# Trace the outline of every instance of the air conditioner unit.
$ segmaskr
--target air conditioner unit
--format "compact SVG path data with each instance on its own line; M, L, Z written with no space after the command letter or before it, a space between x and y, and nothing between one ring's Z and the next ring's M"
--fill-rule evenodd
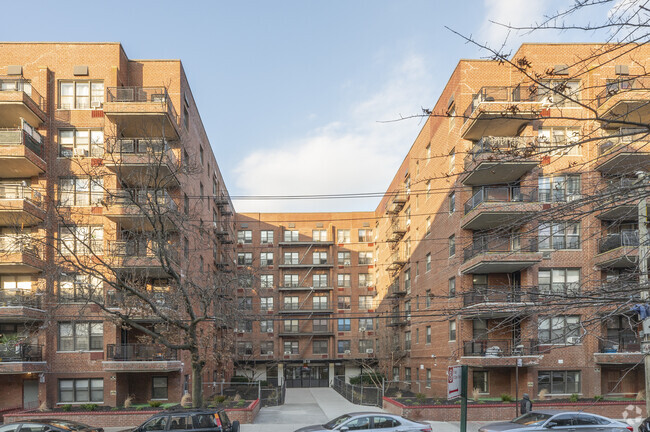
M243 245L244 244L244 240L238 240L237 243Z
M366 349L366 353L369 354L373 354L374 352L374 350L372 349Z
M274 329L273 331L273 328L268 328L267 331L267 333L273 333Z
M364 327L360 327L359 330L359 332L365 332L366 330L366 328Z
M345 349L344 354L351 354L351 350L346 350Z
M574 345L580 343L580 337L574 336L570 337L566 338L567 344L572 344Z
M273 351L268 351L266 354L271 356L275 354L274 353Z
M542 259L550 259L551 257L551 252L549 251L543 251L542 254Z
M91 108L94 109L100 109L102 106L102 102L100 101L92 101L91 104Z
M73 156L86 157L88 154L88 150L86 149L78 148L74 148L73 151Z
M291 351L286 351L285 350L284 355L291 355L292 354Z

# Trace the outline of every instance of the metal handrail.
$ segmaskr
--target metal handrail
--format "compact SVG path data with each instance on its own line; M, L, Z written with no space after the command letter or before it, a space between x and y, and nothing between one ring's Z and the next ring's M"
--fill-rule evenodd
M473 95L473 99L464 112L463 117L464 115L466 121L470 118L479 105L483 103L524 102L533 102L537 101L537 89L533 86L525 88L523 95L521 85L515 86L486 86L481 88L478 93ZM525 95L525 89L529 90Z
M602 253L613 250L620 247L638 247L640 243L638 230L632 230L628 231L624 231L620 233L616 233L608 234L598 240L598 252Z
M609 137L604 139L606 140L598 145L598 157L602 156L623 150L629 149L630 152L637 152L640 150L634 146L637 142L639 147L645 147L644 152L650 152L650 137L645 136L640 139L634 139L629 136L630 140L625 139L628 137Z
M176 203L166 189L151 190L143 189L120 189L110 191L107 201L112 204L123 206L136 205L144 206L151 205L165 207L169 210L174 211L178 208Z
M176 262L178 261L178 252L175 248L175 245L163 245L162 248L156 241L145 239L141 240L135 239L129 240L109 241L109 249L112 255L122 257L157 257L161 249L163 256L167 255L172 260Z
M641 353L641 340L631 332L627 335L619 333L618 338L614 339L608 337L603 340L599 340L598 353Z
M44 147L42 143L42 136L35 131L34 130L32 135L22 128L2 128L0 131L0 146L23 145L40 157L43 158L44 154L43 151ZM36 135L36 138L33 136Z
M21 235L17 236L0 236L0 253L7 254L24 253L39 257L39 251L36 245L36 240L27 235Z
M464 205L465 215L484 202L537 202L537 187L507 186L483 186L476 191L471 198L466 201Z
M6 343L0 344L0 362L35 362L43 360L42 351L42 345L35 344L15 343L8 342Z
M623 92L640 91L646 91L650 90L650 80L646 77L629 77L606 83L605 87L596 97L596 105L599 107L616 94Z
M515 342L511 339L506 340L502 339L485 339L481 340L463 341L463 356L492 357L515 356L528 355L535 355L539 352L535 340L519 341Z
M165 87L159 86L151 87L129 86L121 87L107 87L107 102L130 103L159 103L167 106L168 113L178 125L178 116L174 106Z
M469 306L486 303L508 303L535 302L539 298L537 286L528 287L516 286L474 286L471 291L462 293L464 306Z
M14 78L0 77L0 92L11 91L24 93L42 110L44 110L45 105L44 103L44 99L41 95L32 85L30 80L22 78Z
M162 345L136 344L108 344L106 348L107 358L108 360L117 361L171 361L178 360L178 354L177 350L168 348Z
M539 252L538 237L511 236L503 237L491 237L488 236L475 239L473 243L464 249L464 262L483 253L514 253Z
M164 161L176 165L177 163L177 159L175 154L169 144L168 140L161 138L132 138L128 139L117 139L112 146L109 146L108 153L115 154L119 154L122 158L131 155L151 155L160 156L164 155L169 161Z
M27 307L40 308L41 304L41 296L31 291L19 290L0 290L0 307L8 307L12 306L21 307Z
M42 195L31 187L20 185L12 185L8 184L4 185L0 184L0 200L27 200L31 202L35 205L41 208L43 204Z

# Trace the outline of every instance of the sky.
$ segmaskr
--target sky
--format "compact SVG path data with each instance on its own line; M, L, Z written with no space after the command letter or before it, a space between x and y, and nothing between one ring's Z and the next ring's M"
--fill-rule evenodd
M499 48L508 32L489 21L524 24L539 22L545 15L571 4L574 0L283 0L197 1L139 0L105 2L36 0L30 3L28 16L2 22L1 41L64 41L121 42L130 59L181 59L217 161L238 212L265 212L372 211L380 198L318 200L256 200L237 197L325 194L378 193L385 191L424 123L421 118L392 122L385 121L420 113L422 108L432 108L460 58L484 58L486 54L447 28ZM506 46L514 51L523 41L589 41L593 34L509 34Z

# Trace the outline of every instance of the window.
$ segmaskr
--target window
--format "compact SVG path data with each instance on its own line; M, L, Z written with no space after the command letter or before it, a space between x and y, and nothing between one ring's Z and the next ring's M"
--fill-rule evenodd
M572 156L581 155L581 147L579 144L581 138L579 128L555 127L551 128L540 128L538 132L538 140L540 148L540 152L542 156L550 155L555 156L567 155Z
M168 381L167 377L163 376L161 377L152 377L152 399L168 399Z
M431 326L427 326L425 329L425 343L427 344L431 344Z
M150 420L141 426L142 431L146 432L153 431L162 431L166 430L167 420L167 416L163 416L161 417L157 417Z
M339 340L337 346L337 353L340 354L345 354L350 353L351 349L351 345L350 340Z
M263 266L271 266L274 264L273 259L273 252L262 252L260 255L260 265ZM252 262L252 257L251 260Z
M238 299L238 306L240 310L252 310L252 297L242 297Z
M407 294L410 294L411 290L411 280L410 269L407 269L404 273L404 288Z
M299 321L294 319L292 320L284 320L284 332L291 333L298 333L299 331Z
M64 322L60 322L59 325L58 351L103 351L103 322L84 322L80 323Z
M453 192L448 196L448 200L449 212L450 214L455 212L455 192Z
M263 333L272 333L274 330L274 324L272 320L261 320L260 323L260 332Z
M283 264L288 265L295 265L299 264L299 254L296 252L285 252L284 255L284 259Z
M59 157L87 157L104 158L104 135L102 130L87 130L63 129L59 131Z
M580 198L581 187L580 186L580 175L568 175L566 176L540 176L538 180L539 200L541 202L562 202L571 201Z
M251 244L252 242L252 231L250 230L239 230L237 233L238 244Z
M298 242L299 240L299 231L295 230L286 230L284 233L284 242Z
M299 352L299 346L298 341L285 341L284 344L284 353L287 354L298 354Z
M554 296L577 295L580 290L580 269L547 269L543 270L539 270L538 275L539 290L541 294L549 294Z
M358 348L359 346L359 353L368 353L369 349L371 352L374 348L374 341L369 339L361 339L360 338Z
M540 85L537 92L538 96L538 101L556 106L577 106L580 94L580 81L556 80L545 80L540 82Z
M286 288L294 288L299 287L299 276L296 274L284 274L284 282L283 286Z
M337 285L340 287L350 287L351 285L351 278L350 274L338 274L337 277Z
M338 296L337 301L337 308L340 309L345 309L349 310L351 307L351 301L350 296Z
M75 302L76 301L92 301L101 302L103 295L102 280L94 276L82 274L61 274L59 281L59 297L61 301ZM31 277L27 275L26 280L29 285L29 289L31 289Z
M425 271L428 272L431 270L431 253L427 253L425 259L426 264L425 267Z
M415 345L419 344L419 328L416 328Z
M431 180L427 180L425 185L426 191L426 200L428 200L430 198L431 194Z
M236 331L242 333L251 333L253 325L252 326L252 321L247 319L241 319L243 320L239 320L236 324Z
M361 329L365 329L365 331L368 331L373 330L374 325L374 321L373 318L360 318L359 321L359 331L364 331Z
M551 249L555 250L568 249L580 249L580 223L574 222L553 222L549 223L544 223L539 225L539 249Z
M351 239L350 234L350 230L348 229L338 229L337 232L337 243L341 244L342 243L350 243Z
M411 208L409 207L407 207L405 211L406 225L407 229L410 226L411 222Z
M432 145L428 144L425 149L425 158L427 159L427 163L428 163L430 158L431 158L431 146Z
M449 172L453 172L455 168L455 158L456 160L455 148L452 148L452 149L449 154Z
M326 274L316 274L312 275L312 286L316 288L321 288L328 287L328 275Z
M312 301L313 309L318 310L325 310L329 308L328 303L328 297L324 295L317 295L312 298Z
M411 300L407 300L404 304L404 311L406 320L410 320L411 318Z
M453 277L448 280L448 293L449 297L455 297L456 291L456 281L455 277Z
M540 318L538 325L538 336L540 344L574 344L579 340L580 334L580 321L578 316L556 316L558 317L546 318Z
M253 260L252 259L252 253L250 252L241 252L237 254L237 263L239 266L248 265L252 265Z
M183 124L185 129L188 130L189 128L190 116L189 111L187 106L184 106L183 109Z
M338 252L338 265L343 265L347 266L351 265L351 256L350 252Z
M373 309L373 300L374 300L373 296L360 296L358 297L359 303L359 308L360 310L364 310Z
M398 366L394 366L392 370L393 381L399 381L400 375L400 370Z
M481 393L489 393L488 382L488 371L474 370L472 373L472 378L473 388L476 389Z
M347 318L341 318L343 319L338 319L338 331L350 331L351 329L351 320Z
M274 284L274 278L272 274L264 274L266 275L261 275L260 278L261 288L273 288Z
M428 308L431 306L431 290L426 290L425 295L425 307Z
M360 265L371 265L373 261L373 253L371 252L359 252L358 260Z
M284 309L287 310L297 310L299 307L298 299L300 299L296 296L287 296L289 297L284 297Z
M372 287L374 284L373 279L373 275L370 273L359 273L358 276L358 283L359 287Z
M431 373L431 369L426 369L426 376L425 387L427 388L431 388L431 379L432 375Z
M103 227L93 226L65 226L60 228L60 251L62 255L87 255L92 253L99 254L103 253Z
M271 340L267 342L262 342L260 345L261 354L264 355L272 355L274 350L274 344Z
M61 206L100 206L104 196L103 178L59 178L59 198Z
M405 381L410 383L412 378L411 377L411 368L409 367L405 367L404 370Z
M449 324L449 340L451 341L455 341L456 339L456 321L450 321Z
M103 402L104 389L103 388L103 379L99 378L93 379L60 379L58 383L59 385L59 402Z
M313 264L318 265L328 264L328 259L327 252L326 252L320 251L322 252L313 252Z
M324 242L328 241L327 236L327 231L325 230L312 230L312 237L313 241L318 242Z
M358 232L358 241L361 243L369 243L373 241L373 230L371 229L359 229Z
M314 340L313 343L313 354L328 354L328 341L326 340Z
M262 244L273 244L274 242L274 231L270 230L264 230L260 232L261 240L260 240Z
M578 371L538 371L538 390L545 390L550 394L566 394L581 393L581 373Z
M272 311L273 309L273 297L261 297L260 300L260 310L265 311Z
M428 217L426 219L426 232L425 236L428 236L431 232L431 219L432 218Z
M455 235L451 235L448 240L449 252L449 257L453 257L455 255L456 249L455 239Z
M59 84L59 108L64 110L75 109L81 109L100 108L104 101L104 86L103 82L82 81L61 81Z
M316 319L312 320L312 326L313 332L325 332L329 331L328 320L326 319Z

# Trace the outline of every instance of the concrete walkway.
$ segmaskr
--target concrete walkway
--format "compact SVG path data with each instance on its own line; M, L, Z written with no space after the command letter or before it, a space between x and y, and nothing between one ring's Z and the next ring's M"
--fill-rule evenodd
M316 424L321 424L344 413L363 411L383 412L382 408L364 406L353 404L348 401L331 388L292 388L286 390L285 404L283 406L262 408L259 413L254 424L246 424L241 426L241 432L291 432L301 427Z

